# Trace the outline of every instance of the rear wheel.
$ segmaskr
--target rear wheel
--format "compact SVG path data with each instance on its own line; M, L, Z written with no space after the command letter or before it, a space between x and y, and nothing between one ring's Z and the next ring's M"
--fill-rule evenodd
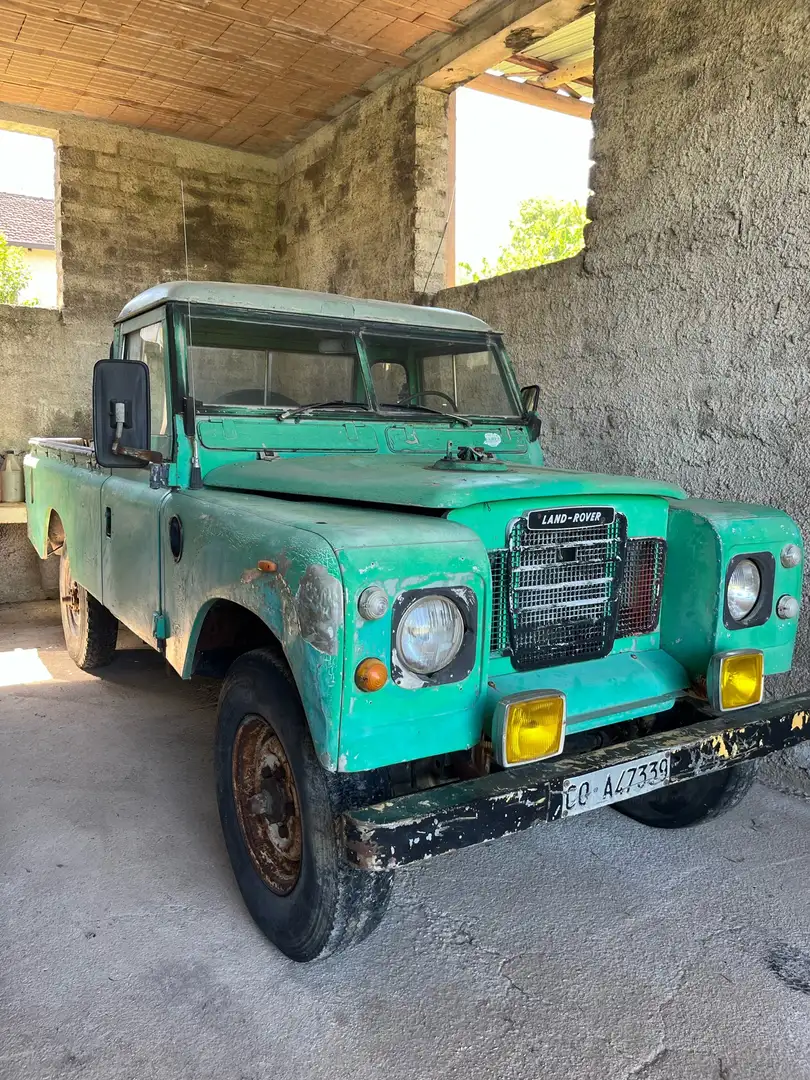
M317 758L300 699L286 669L270 650L261 649L245 654L231 667L220 696L215 755L217 794L224 837L236 879L249 912L263 933L287 956L299 962L331 955L363 940L378 925L386 910L393 877L390 873L369 873L347 863L342 848L340 817L345 808L385 797L379 781L326 773Z
M689 827L717 817L739 804L748 792L755 779L758 761L750 761L687 781L667 787L615 804L616 810L638 821L653 827L670 829Z
M67 545L63 543L60 560L59 585L61 616L67 653L81 670L91 670L105 666L111 662L115 654L118 630L118 622L111 612L92 596L72 577Z

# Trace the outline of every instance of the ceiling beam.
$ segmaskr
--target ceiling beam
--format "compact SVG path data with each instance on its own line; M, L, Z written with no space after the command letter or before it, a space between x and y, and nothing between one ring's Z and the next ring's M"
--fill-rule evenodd
M581 118L591 119L592 104L559 94L551 90L538 87L530 83L520 82L504 77L483 74L476 77L465 84L467 88L472 89Z
M536 85L551 89L577 80L583 76L589 77L593 75L594 62L593 54L577 61L558 67L534 80Z
M514 54L508 58L508 62L542 74L546 74L556 69L552 63L532 57L520 54Z
M498 7L496 11L473 23L466 30L456 34L441 48L416 66L424 71L423 80L426 86L449 93L544 38L594 8L594 0L547 0L539 5L533 0L531 8L521 0L510 0L507 4ZM429 63L431 70L424 70Z

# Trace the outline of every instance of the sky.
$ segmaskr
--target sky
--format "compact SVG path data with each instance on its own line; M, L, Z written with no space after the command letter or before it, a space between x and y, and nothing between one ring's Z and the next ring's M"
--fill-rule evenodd
M478 267L485 256L493 263L510 236L510 221L516 219L520 203L527 198L547 195L565 200L587 201L590 142L592 131L591 122L469 89L460 89L456 94L456 259ZM54 194L54 149L50 139L0 130L0 190L52 198Z
M590 148L592 126L590 121L469 89L456 91L456 259L478 267L483 256L493 263L511 235L509 221L517 219L520 202L532 197L549 196L562 200L585 202L587 198Z
M0 191L50 198L54 198L54 145L50 139L8 131L0 131Z

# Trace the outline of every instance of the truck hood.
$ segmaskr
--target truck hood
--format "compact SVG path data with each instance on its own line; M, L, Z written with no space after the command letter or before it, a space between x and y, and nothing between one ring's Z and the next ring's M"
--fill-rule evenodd
M680 487L642 478L550 469L544 467L510 463L497 467L474 465L435 469L435 461L389 455L379 456L308 455L303 456L237 462L220 466L206 473L205 487L244 492L300 496L321 499L446 510L482 503L525 498L571 498L622 495L645 495L683 499L687 495Z

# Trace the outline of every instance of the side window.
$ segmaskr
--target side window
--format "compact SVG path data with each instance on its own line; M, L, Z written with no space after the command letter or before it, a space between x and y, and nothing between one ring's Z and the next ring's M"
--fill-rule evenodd
M166 383L165 362L164 327L161 321L140 328L127 334L125 340L125 358L129 360L140 360L147 364L150 374L151 419L152 448L167 453L167 445L170 441L169 410Z

